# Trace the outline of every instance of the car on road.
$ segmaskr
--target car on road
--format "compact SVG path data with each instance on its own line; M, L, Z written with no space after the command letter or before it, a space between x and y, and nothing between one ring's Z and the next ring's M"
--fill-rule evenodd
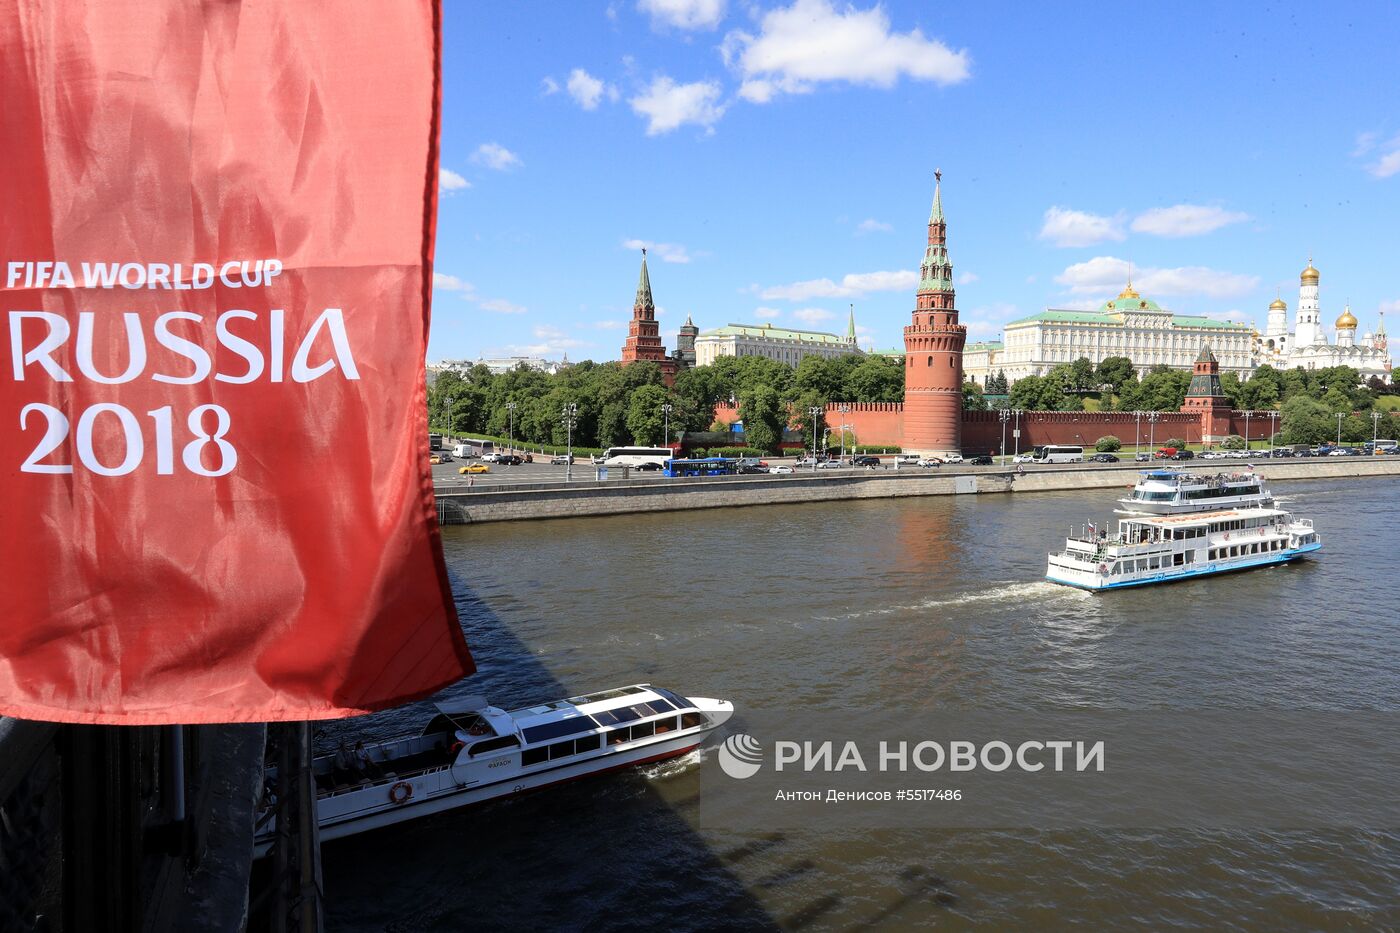
M439 454L435 453L430 455L429 459L429 463L433 465L440 464L444 462Z
M881 463L879 456L869 455L860 455L852 457L852 465L863 467L879 467Z
M817 463L816 466L819 469L838 469L845 468L847 464L839 460L825 460Z
M474 463L469 465L459 468L459 474L482 474L490 472L490 466L485 463Z
M770 468L766 466L761 466L757 464L744 464L740 463L736 468L737 473L743 475L762 474L766 474L770 472Z
M1194 459L1195 455L1191 450L1181 449L1170 455L1169 459L1176 461L1184 461Z
M783 465L777 465L766 468L768 473L781 475L794 473L794 467Z
M899 454L896 458L896 462L900 464L917 464L920 458L917 454Z
M977 455L967 459L965 462L971 465L993 465L994 461L992 456L983 454L985 455Z
M964 458L959 454L953 453L955 454L949 454L943 461L947 463L960 463L964 462Z
M503 454L496 452L491 452L482 455L481 460L485 463L498 463Z
M934 457L926 457L917 461L916 465L923 467L939 467L944 462L940 458Z
M553 455L549 461L550 465L569 465L573 463L573 457L570 455L565 454L561 455Z
M815 466L818 462L815 457L803 457L798 459L794 462L794 466L798 468L809 468Z
M1034 455L1031 453L1026 453L1013 456L1013 463L1021 464L1022 463L1030 463L1034 462ZM1146 459L1145 455L1142 459Z
M1106 463L1118 463L1120 458L1110 453L1096 453L1088 458L1091 462Z
M1137 452L1134 457L1134 462L1150 462L1152 458L1151 454L1147 452Z
M520 465L527 461L525 458L519 455L511 454L501 455L497 462L501 465Z
M662 470L663 466L659 463L652 461L643 463L631 468L640 472L653 472Z

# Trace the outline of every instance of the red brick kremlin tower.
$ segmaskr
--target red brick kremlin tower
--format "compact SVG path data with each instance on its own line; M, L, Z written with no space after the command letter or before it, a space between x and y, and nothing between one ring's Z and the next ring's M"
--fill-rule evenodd
M966 338L966 328L958 323L951 266L946 247L946 225L941 202L941 171L935 171L936 187L928 228L928 244L921 267L921 276L912 323L904 328L906 370L902 444L904 452L938 456L960 452L962 411L962 353Z
M1207 343L1202 348L1194 364L1193 375L1181 411L1199 415L1201 419L1202 443L1216 443L1225 439L1231 432L1232 405L1221 384L1218 361Z
M677 370L677 361L667 355L660 337L646 261L646 251L644 248L640 274L628 336L622 350L622 363L624 367L638 361L656 362L661 368L666 384L671 386Z

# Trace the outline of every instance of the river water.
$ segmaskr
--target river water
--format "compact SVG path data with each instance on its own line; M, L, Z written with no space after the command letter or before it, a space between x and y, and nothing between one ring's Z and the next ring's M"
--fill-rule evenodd
M1045 554L1072 524L1112 518L1110 491L875 500L444 528L444 545L464 626L482 672L447 693L484 693L503 708L645 680L753 709L1218 710L1259 709L1395 710L1400 693L1400 635L1394 597L1400 526L1400 479L1279 483L1275 491L1300 515L1314 519L1326 545L1316 561L1097 596L1043 583ZM326 844L323 862L331 929L408 931L476 929L1061 927L1368 928L1400 925L1400 832L1140 831L763 830L696 820L695 760L681 759ZM329 727L322 739L399 734L422 724L425 705Z

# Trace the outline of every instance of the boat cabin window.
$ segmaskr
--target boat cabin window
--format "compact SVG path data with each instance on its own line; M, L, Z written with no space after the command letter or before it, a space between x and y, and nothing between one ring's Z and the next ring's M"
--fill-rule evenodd
M688 712L681 715L681 728L685 729L702 726L706 724L706 719L704 715L698 712Z
M666 699L677 709L693 708L694 704L688 700L664 688L652 687L653 692Z
M595 727L595 723L588 716L577 716L526 728L522 731L526 741L532 744L538 742L591 730Z
M654 724L651 722L639 723L631 727L631 738L634 740L641 738L650 737L654 732Z
M655 721L654 725L656 734L668 733L676 730L677 724L677 718L673 716L668 718Z
M554 743L548 746L527 749L522 752L521 761L522 766L529 766L563 758L590 751L594 751L601 747L601 736L589 735L577 739Z
M469 754L471 758L479 755L507 748L519 747L518 739L514 736L505 736L480 742L472 745Z

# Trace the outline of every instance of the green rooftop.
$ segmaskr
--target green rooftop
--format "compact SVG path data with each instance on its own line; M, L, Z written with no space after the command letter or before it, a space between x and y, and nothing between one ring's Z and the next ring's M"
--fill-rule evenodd
M1048 309L1043 312L1009 322L1006 326L1012 326L1037 322L1044 323L1075 323L1123 326L1123 321L1118 315L1102 312L1079 311L1056 309ZM1180 328L1207 328L1225 330L1249 330L1251 325L1218 320L1204 316L1172 314L1170 326ZM1149 310L1162 310L1150 302L1153 306ZM1117 302L1108 302L1105 307L1113 305Z
M1004 349L1004 345L1002 341L980 341L964 345L964 352L993 351L999 351Z
M850 346L849 341L834 334L777 327L770 324L747 325L731 323L725 326L701 332L700 337L756 337L780 340L811 342Z

